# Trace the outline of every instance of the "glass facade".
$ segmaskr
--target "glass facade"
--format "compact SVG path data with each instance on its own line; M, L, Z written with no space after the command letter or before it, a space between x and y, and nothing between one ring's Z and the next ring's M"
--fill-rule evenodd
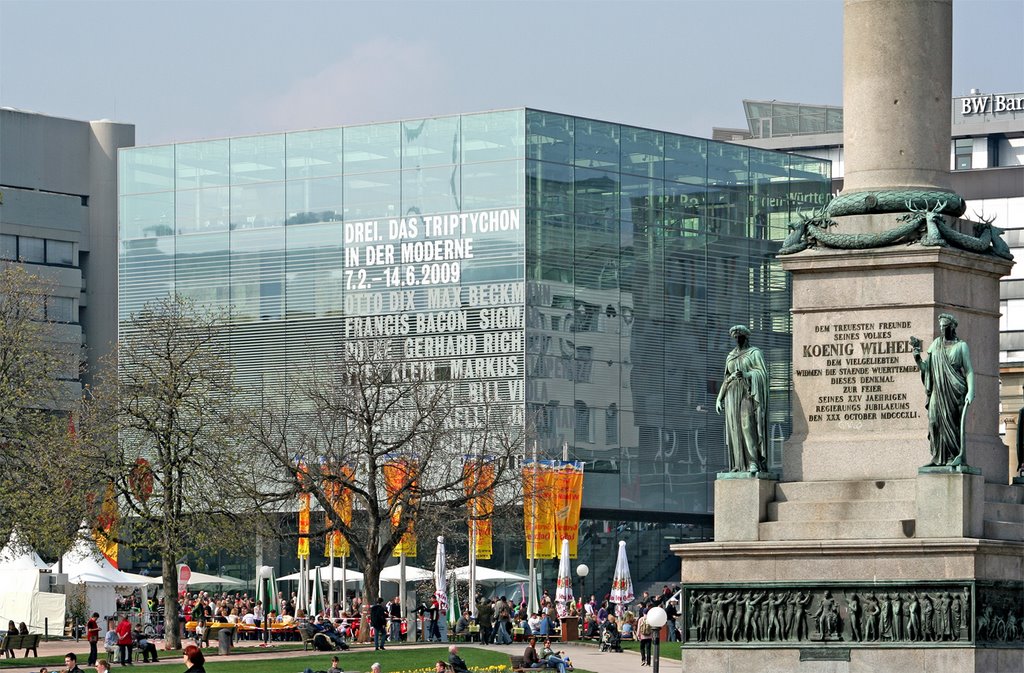
M790 221L826 203L832 168L824 161L547 112L514 110L122 150L120 180L120 313L122 321L149 300L173 290L230 313L232 355L240 384L253 394L333 353L340 339L391 337L402 341L408 377L455 379L473 402L506 405L532 428L540 454L586 461L581 556L598 553L626 533L636 537L635 582L666 578L667 543L710 537L714 473L725 466L721 419L713 412L733 324L748 324L771 369L772 464L780 464L782 442L789 434L790 349L789 284L775 258ZM599 559L593 558L595 577L610 576ZM521 541L504 554L516 557Z

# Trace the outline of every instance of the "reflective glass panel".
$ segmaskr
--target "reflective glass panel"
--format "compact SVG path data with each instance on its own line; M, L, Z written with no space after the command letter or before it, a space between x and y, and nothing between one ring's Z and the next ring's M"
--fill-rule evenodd
M458 211L461 205L460 191L461 183L458 165L402 171L402 215L442 213Z
M346 175L344 179L344 220L354 221L385 217L393 217L399 215L401 194L401 174L396 172L355 175Z
M402 122L402 169L422 168L454 164L459 163L460 153L460 117L454 116Z
M175 169L176 181L175 188L179 190L223 186L229 185L229 140L217 140L213 141L179 144L175 146Z
M471 210L523 205L525 186L525 167L523 161L502 161L474 164L466 164L462 166L462 186L463 208Z
M288 180L338 175L343 172L343 128L332 128L309 131L288 133L286 138L287 168Z
M522 158L524 154L525 130L525 113L522 109L462 116L462 162L467 163L497 161Z
M71 242L51 240L47 240L46 245L46 260L48 264L66 265L70 266L74 264L73 245Z
M620 130L621 154L621 168L622 172L654 178L664 178L664 168L665 138L663 133L649 130L623 126Z
M285 228L235 231L231 233L230 242L231 295L232 318L245 321L279 319L283 312Z
M174 233L175 192L156 192L156 193L125 195L119 199L120 211L119 218L121 239L131 239L170 235Z
M401 168L401 125L397 123L390 123L344 128L343 166L346 174L383 171L394 171Z
M227 308L230 298L229 283L230 277L227 271L230 267L229 250L229 232L180 236L176 242L175 267L175 291L213 309Z
M282 226L285 220L285 182L234 185L231 189L231 229L249 229Z
M289 227L287 231L287 244L286 305L288 318L332 315L340 315L342 311L344 280L343 266L342 226L340 222L321 224L312 224Z
M287 225L304 224L316 222L340 221L343 216L342 200L343 180L339 177L299 180L291 180L286 184L287 196Z
M178 234L205 233L228 230L229 202L229 188L219 188L195 190L180 190L175 193L176 200L175 209L176 230Z
M231 178L232 184L255 182L283 181L285 177L285 136L280 134L246 137L230 139L231 165Z
M527 158L567 164L572 164L574 155L573 132L575 120L571 117L543 112L527 110Z
M576 119L574 131L575 149L575 164L581 167L605 169L615 171L619 171L619 125L583 119Z
M120 163L119 178L119 194L125 194L171 190L175 189L174 176L174 145L164 145L166 146L123 149L118 152L118 159Z

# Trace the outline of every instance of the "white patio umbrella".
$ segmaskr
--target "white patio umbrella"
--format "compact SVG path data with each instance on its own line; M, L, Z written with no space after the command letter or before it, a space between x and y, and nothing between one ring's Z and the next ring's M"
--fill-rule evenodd
M346 569L346 582L350 584L355 583L361 583L363 580L363 574L357 571L350 569ZM319 571L322 581L326 583L331 569L331 565L324 565L311 570L314 574ZM289 581L298 581L300 578L300 573L296 572L276 579L278 582ZM335 569L338 573L335 578L335 582L340 583L341 579L340 574L341 568L336 566Z
M443 536L438 536L437 543L438 541L435 558L435 567L433 577L435 585L434 597L438 600L440 614L446 613L448 606L446 561L444 540Z
M479 583L493 583L497 584L513 582L521 582L529 580L527 576L511 572L476 565L476 581ZM465 581L469 579L469 566L462 566L453 571L457 580Z
M414 566L406 565L406 582L428 581L434 578L434 574L430 571ZM396 583L400 581L400 568L397 564L383 569L380 574L379 580Z
M570 561L570 548L568 539L562 539L556 589L555 600L559 605L559 612L562 613L567 609L566 605L573 602L572 579ZM626 573L628 578L628 567Z
M612 582L612 586L609 600L619 606L628 605L634 598L633 587L629 572L625 541L620 541L618 551Z

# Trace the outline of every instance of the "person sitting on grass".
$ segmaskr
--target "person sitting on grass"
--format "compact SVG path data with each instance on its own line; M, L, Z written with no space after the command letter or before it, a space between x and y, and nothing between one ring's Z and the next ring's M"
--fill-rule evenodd
M438 660L435 665L435 673L446 673L450 670L447 663L442 660Z
M328 673L342 673L342 672L339 666L339 660L337 656L332 656L331 661L331 665L327 672Z
M449 662L452 673L469 673L468 667L465 661L458 655L459 648L455 645L449 645Z
M108 661L104 659L99 659L96 664L96 673L110 673L110 665Z

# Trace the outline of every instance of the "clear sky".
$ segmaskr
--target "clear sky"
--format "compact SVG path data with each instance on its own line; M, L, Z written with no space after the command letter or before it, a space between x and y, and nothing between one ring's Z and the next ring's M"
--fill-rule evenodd
M524 106L709 137L713 126L744 127L743 98L841 105L842 0L544 0L390 1L175 1L73 2L0 0L0 105L79 119L113 119L136 124L139 145ZM954 96L976 87L986 92L1024 92L1024 0L954 0Z

